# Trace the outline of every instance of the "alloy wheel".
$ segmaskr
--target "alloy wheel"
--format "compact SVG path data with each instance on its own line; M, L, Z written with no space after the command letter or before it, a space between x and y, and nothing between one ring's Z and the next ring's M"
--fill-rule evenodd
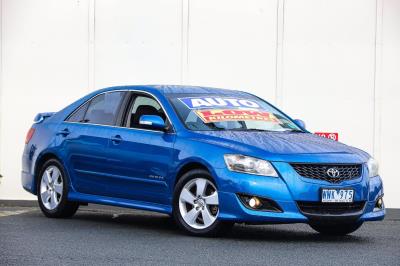
M49 165L43 173L41 178L40 191L41 200L46 209L50 210L54 210L60 204L63 193L63 179L59 168L53 165Z
M216 221L219 211L219 207L218 192L213 183L207 179L203 178L196 178L189 181L182 189L179 198L179 207L180 213L182 217L186 224L195 229L204 229L209 227Z

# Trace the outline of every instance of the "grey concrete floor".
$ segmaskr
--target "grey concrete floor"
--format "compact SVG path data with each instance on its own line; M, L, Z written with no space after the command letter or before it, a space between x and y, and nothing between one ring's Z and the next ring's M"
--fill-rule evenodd
M362 228L349 236L341 237L325 237L317 234L305 224L252 226L246 225L236 225L227 236L216 238L202 238L186 236L177 229L167 216L154 213L93 205L82 207L74 217L69 219L50 219L43 216L37 207L29 207L29 203L23 207L0 204L0 265L181 265L352 265L400 265L400 210L391 210L384 221L364 224Z

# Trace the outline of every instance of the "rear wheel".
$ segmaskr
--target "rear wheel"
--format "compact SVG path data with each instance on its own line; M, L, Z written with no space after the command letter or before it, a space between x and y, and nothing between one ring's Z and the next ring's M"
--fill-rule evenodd
M363 223L361 222L354 222L350 223L346 223L330 224L325 224L311 223L310 226L311 227L318 232L325 235L340 236L346 235L352 233L358 229L360 228Z
M181 177L175 188L174 194L173 215L176 222L184 231L192 235L203 236L214 236L220 233L226 232L233 224L218 220L219 208L219 204L218 191L212 178L208 172L203 170L192 170Z
M37 184L37 190L38 202L42 212L46 216L52 218L62 218L69 217L75 214L80 204L76 202L69 202L67 199L68 192L68 188L66 174L62 165L59 161L54 159L51 159L43 165L41 170L39 174L39 178Z

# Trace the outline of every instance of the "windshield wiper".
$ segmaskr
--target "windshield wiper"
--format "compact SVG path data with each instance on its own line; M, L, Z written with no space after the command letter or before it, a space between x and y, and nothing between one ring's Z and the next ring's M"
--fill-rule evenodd
M252 128L250 129L246 129L246 131L251 131L266 132L275 132L272 130L256 129Z
M247 131L262 132L274 132L276 131L270 130L259 129L253 128L248 129L244 128L237 128L235 129L231 129L229 130L236 131Z

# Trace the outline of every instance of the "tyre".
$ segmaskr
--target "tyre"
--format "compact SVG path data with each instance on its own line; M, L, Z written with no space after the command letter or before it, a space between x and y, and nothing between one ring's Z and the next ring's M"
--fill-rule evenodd
M218 220L219 208L218 190L210 174L204 170L192 170L182 176L177 183L174 191L173 208L173 218L180 228L190 235L201 236L215 236L228 231L232 227L233 223L226 222Z
M37 185L37 195L40 208L44 215L50 218L64 218L73 216L76 212L79 206L79 202L70 202L67 200L68 190L68 178L63 166L57 159L49 159L42 167L39 173Z
M310 227L321 234L335 236L341 236L349 234L355 231L360 228L363 223L361 222L351 222L353 223L348 223L328 224L322 224L312 223L311 222Z

